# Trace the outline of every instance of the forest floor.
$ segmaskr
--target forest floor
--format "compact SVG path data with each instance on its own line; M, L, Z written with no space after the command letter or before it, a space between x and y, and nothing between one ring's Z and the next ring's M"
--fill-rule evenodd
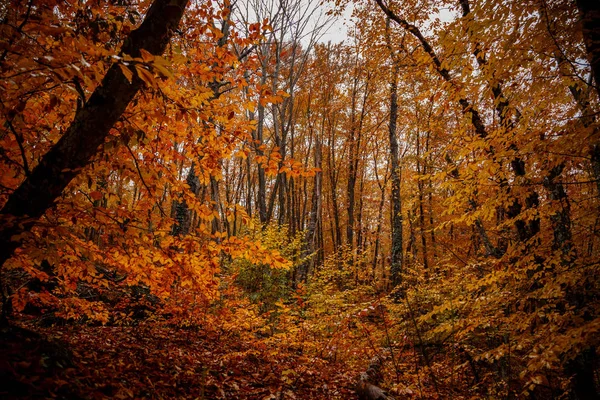
M69 325L32 329L15 328L0 335L0 380L7 383L0 386L0 397L5 399L46 398L97 399L111 398L124 399L132 398L255 399L356 399L352 386L354 378L358 372L338 362L302 355L301 351L291 349L287 352L269 347L259 340L247 341L234 334L204 330L200 328L188 329L155 326L149 322L132 327Z

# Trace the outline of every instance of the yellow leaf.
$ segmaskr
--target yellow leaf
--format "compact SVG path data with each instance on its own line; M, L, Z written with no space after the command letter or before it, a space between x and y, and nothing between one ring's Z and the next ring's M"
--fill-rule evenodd
M158 63L154 63L152 66L162 77L167 78L173 78L171 71L170 71L164 66Z

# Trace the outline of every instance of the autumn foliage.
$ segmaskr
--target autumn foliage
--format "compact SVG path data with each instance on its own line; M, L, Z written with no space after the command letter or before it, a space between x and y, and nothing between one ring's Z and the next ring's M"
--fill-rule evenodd
M0 398L246 398L250 399L351 398L597 398L600 388L600 270L600 76L600 8L592 1L424 1L344 0L321 4L291 0L273 1L75 1L33 0L0 3L0 270L2 301L0 360ZM324 42L321 37L342 14L347 15L348 36L340 43Z

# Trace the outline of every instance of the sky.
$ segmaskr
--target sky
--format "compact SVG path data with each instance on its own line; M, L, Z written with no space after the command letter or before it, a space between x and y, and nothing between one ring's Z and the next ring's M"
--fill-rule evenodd
M333 43L338 43L344 41L347 37L348 28L352 25L351 15L352 17L353 6L351 2L350 2L341 16L335 18L331 26L319 41L323 43L330 41ZM448 9L441 9L439 13L431 16L431 20L438 18L443 22L448 22L456 18L456 14ZM329 6L323 6L325 10L332 8ZM425 29L423 33L427 34L427 29Z
M333 43L337 43L341 42L347 38L347 32L348 26L352 24L352 21L350 20L352 13L352 4L349 4L346 8L341 16L335 17L333 22L331 26L327 31L321 38L320 42L325 43L330 41Z
M304 7L304 10L316 8L318 10L314 15L315 20L310 22L305 32L310 32L315 25L322 22L324 18L331 18L332 22L328 29L322 34L318 41L322 43L326 43L330 41L333 43L340 43L348 38L348 30L352 29L353 23L352 19L353 5L351 1L347 3L345 8L342 14L338 16L327 16L326 12L332 9L334 5L326 1L322 2L318 5L315 5L315 0L299 0ZM439 13L431 16L431 20L438 18L444 22L452 20L456 16L447 9L442 9ZM311 35L306 35L302 41L306 46ZM428 30L425 26L421 27L423 34L428 35ZM317 20L320 14L320 21ZM270 1L266 0L266 4Z

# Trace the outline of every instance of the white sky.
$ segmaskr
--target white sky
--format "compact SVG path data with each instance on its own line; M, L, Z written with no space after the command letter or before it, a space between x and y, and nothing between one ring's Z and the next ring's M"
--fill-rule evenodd
M347 33L349 28L351 29L353 22L351 18L353 9L353 5L351 1L346 7L342 15L338 17L334 17L335 19L332 25L322 37L319 41L323 43L330 41L333 43L338 43L347 39ZM431 16L431 20L439 19L443 22L447 22L451 21L457 17L455 13L451 12L448 8L440 9L440 12ZM322 5L323 9L326 10L331 9L331 5ZM426 36L428 32L426 28L423 32Z
M338 43L344 41L347 37L347 33L348 27L354 23L350 20L352 13L353 8L351 2L346 8L341 16L337 17L334 17L335 19L332 25L322 37L319 42L326 43L330 41L333 43ZM330 9L332 7L328 6L326 9Z

